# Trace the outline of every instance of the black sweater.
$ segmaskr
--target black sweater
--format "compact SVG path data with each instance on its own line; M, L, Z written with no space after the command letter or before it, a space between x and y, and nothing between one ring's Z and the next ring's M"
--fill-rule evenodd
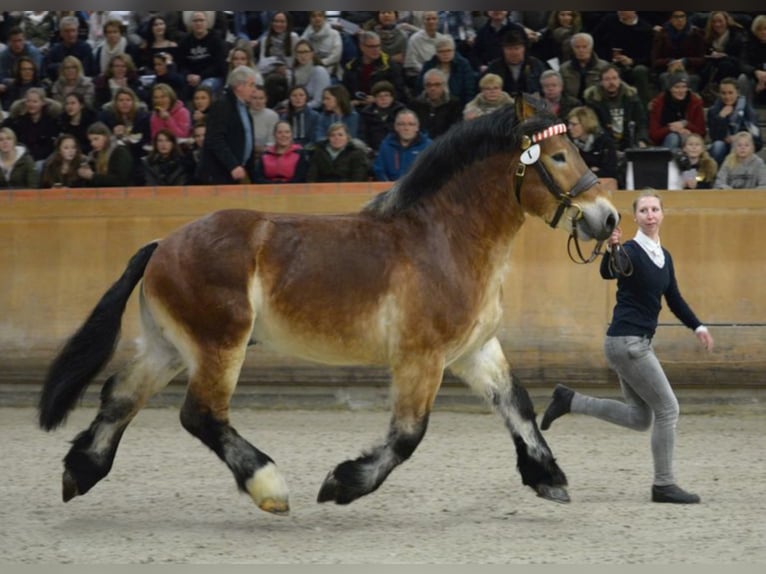
M617 301L613 311L612 321L607 331L607 336L644 336L653 337L656 329L661 306L661 297L664 296L670 310L688 327L693 330L702 324L682 297L676 280L672 258L669 252L663 248L665 263L662 268L657 267L641 246L635 240L629 240L622 247L623 253L629 257L633 267L633 273L628 276L615 276L610 267L608 253L603 256L600 269L601 275L604 279L617 279Z

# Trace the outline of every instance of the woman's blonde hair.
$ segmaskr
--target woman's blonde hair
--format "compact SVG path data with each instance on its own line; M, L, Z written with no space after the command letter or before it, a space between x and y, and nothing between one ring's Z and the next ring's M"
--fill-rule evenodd
M637 208L638 204L641 199L649 197L653 197L659 200L660 206L664 212L664 208L663 201L661 196L655 189L650 187L647 187L642 189L638 196L633 200L632 205L632 211L635 215Z
M63 68L68 65L73 65L77 68L78 72L78 77L82 77L84 74L84 69L81 60L75 56L71 55L64 57L60 65L62 69ZM59 75L63 78L61 74Z
M567 119L575 118L580 122L586 134L593 134L597 132L600 126L598 118L592 108L585 106L578 106L569 111Z
M692 132L684 139L682 148L691 140L697 140L701 145L702 151L700 155L697 171L704 177L704 181L713 182L717 174L718 168L717 163L708 152L703 137L696 133Z
M736 145L740 140L745 139L749 142L753 155L755 152L755 144L754 139L751 133L747 131L740 131L732 136L731 146L731 150L724 160L722 165L730 168L740 164L742 160L737 156L735 148Z
M0 134L8 136L12 141L14 146L16 146L18 142L17 136L15 132L9 127L2 127L4 128L0 128Z
M171 110L178 100L177 94L173 88L169 85L165 83L158 83L153 86L152 91L152 97L155 91L161 92L169 98Z
M479 83L479 87L483 89L487 87L503 87L503 81L502 77L496 74L492 73L487 73L480 79Z

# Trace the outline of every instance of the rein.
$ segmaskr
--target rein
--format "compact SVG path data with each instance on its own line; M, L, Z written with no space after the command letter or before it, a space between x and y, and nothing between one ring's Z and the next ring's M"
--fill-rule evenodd
M569 191L565 192L559 187L543 164L539 160L541 152L539 142L555 135L566 134L567 126L562 123L558 123L530 136L522 136L521 145L522 153L515 171L515 192L517 200L521 205L521 192L527 165L534 165L548 190L558 201L558 207L549 225L552 229L557 227L563 214L572 207L578 211L572 218L572 231L567 242L567 252L572 261L579 264L586 264L591 262L602 253L601 248L604 241L598 241L589 257L585 257L581 250L577 230L576 222L584 216L581 207L573 201L579 194L593 186L599 181L597 177L589 168L575 183ZM573 256L572 247L574 242L577 259Z

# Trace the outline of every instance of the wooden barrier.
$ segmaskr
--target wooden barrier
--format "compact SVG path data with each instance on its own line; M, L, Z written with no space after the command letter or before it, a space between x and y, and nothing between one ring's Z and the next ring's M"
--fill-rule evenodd
M57 348L74 331L109 285L116 279L138 246L212 210L235 207L284 212L336 213L356 210L387 184L312 185L31 190L0 193L0 381L37 382ZM683 295L714 333L718 347L713 354L704 353L691 333L664 308L654 345L675 385L763 386L766 298L760 293L766 282L764 247L766 243L766 192L728 191L671 191L663 194L667 217L661 239L673 254ZM515 371L526 385L551 385L556 382L615 383L603 357L602 344L614 301L615 283L601 280L596 264L576 266L566 255L566 234L549 229L538 219L529 219L517 238L504 294L505 317L498 335ZM294 382L304 384L385 383L384 373L378 369L325 367L275 355L254 347L243 369L243 382ZM123 336L114 362L124 361L134 349L137 330L137 303L133 296L124 317ZM624 238L636 232L629 205L637 192L615 191L612 197L623 216Z

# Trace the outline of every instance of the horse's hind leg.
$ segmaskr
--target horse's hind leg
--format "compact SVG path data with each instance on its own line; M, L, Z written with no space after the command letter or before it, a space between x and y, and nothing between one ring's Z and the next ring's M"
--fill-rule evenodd
M181 413L182 425L218 455L231 471L240 490L249 494L261 510L279 514L289 513L288 492L287 485L272 459L239 435L229 422L229 403L236 386L246 350L244 341L241 346L232 350L218 349L200 358L198 366L191 372L188 391Z
M177 352L166 343L155 341L151 344L146 343L133 361L106 381L101 391L99 411L89 428L78 434L64 460L64 470L62 482L62 495L65 502L79 495L84 494L109 473L122 435L129 423L146 402L184 368Z
M334 501L339 504L347 504L377 489L394 468L409 458L424 436L433 402L443 377L443 360L438 357L410 359L394 368L392 373L394 406L388 433L384 442L356 459L343 462L328 474L318 494L318 502Z
M469 384L472 389L483 396L501 416L513 439L517 453L517 465L522 477L522 482L535 490L541 497L558 502L570 502L566 489L567 481L565 475L556 462L536 423L533 405L526 390L510 372L509 366L498 341L493 338L478 351L460 359L450 366L451 371Z

